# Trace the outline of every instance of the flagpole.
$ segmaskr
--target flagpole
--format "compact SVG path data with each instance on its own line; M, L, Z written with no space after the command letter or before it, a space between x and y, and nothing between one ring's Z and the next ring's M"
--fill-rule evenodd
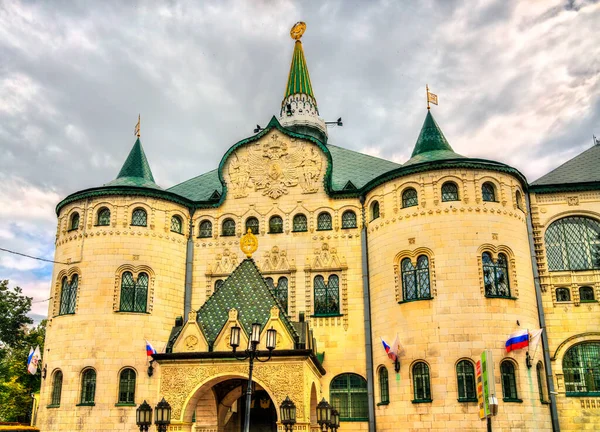
M428 84L426 84L426 93L427 105L427 109L430 110L429 97L429 93Z

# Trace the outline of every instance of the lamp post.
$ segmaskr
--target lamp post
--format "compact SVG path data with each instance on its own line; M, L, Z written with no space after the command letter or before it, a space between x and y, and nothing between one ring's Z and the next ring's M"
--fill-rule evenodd
M336 409L332 409L331 414L331 420L330 429L334 432L336 432L340 425L340 417L339 413Z
M145 401L137 408L136 413L136 423L139 428L140 432L147 432L149 427L152 423L152 409L150 405Z
M285 432L292 432L293 426L296 422L296 407L292 400L291 401L288 395L282 403L280 407L280 412L281 422L285 428Z
M272 328L267 330L266 345L268 352L268 357L265 359L261 359L257 347L260 342L261 323L253 323L248 348L242 356L237 355L236 351L240 344L240 336L241 328L234 325L231 329L230 342L236 359L243 361L249 358L249 368L248 383L246 397L245 418L243 432L250 432L250 416L252 389L252 377L254 360L265 362L271 359L272 352L276 344L276 330Z
M158 432L166 432L168 427L170 424L171 412L171 408L167 401L164 398L159 402L155 408L156 415L155 420L155 425L157 426Z
M331 405L323 398L321 402L317 406L317 421L321 428L322 432L325 432L331 423Z

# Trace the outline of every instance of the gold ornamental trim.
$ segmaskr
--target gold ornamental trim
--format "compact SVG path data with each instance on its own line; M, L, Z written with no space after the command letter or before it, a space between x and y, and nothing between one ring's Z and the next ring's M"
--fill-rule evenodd
M242 251L246 256L247 258L251 258L253 253L257 250L258 246L258 241L255 235L253 235L251 230L252 229L248 228L247 233L241 237L240 242L240 247Z

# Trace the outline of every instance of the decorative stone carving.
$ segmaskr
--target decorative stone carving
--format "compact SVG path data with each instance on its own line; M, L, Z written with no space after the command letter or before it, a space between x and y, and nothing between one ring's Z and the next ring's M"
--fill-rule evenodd
M274 271L280 271L287 272L291 270L291 267L288 261L286 251L282 250L280 251L277 246L273 246L273 248L269 251L265 252L263 260L261 267L261 271L265 272Z
M579 197L577 196L571 196L567 197L567 202L569 206L578 206L579 204Z
M191 335L187 337L184 342L185 346L188 351L194 351L196 346L198 345L198 338L195 336Z

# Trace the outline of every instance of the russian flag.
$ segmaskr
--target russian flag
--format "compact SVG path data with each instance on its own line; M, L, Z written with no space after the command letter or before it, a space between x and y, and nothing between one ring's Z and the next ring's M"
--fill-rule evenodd
M396 354L386 342L381 338L382 343L385 350L389 358L395 361L396 357Z
M146 348L147 356L151 356L157 353L156 351L148 341L146 339Z
M506 342L506 349L507 353L514 350L523 348L529 346L529 337L528 330L520 330L511 334Z

